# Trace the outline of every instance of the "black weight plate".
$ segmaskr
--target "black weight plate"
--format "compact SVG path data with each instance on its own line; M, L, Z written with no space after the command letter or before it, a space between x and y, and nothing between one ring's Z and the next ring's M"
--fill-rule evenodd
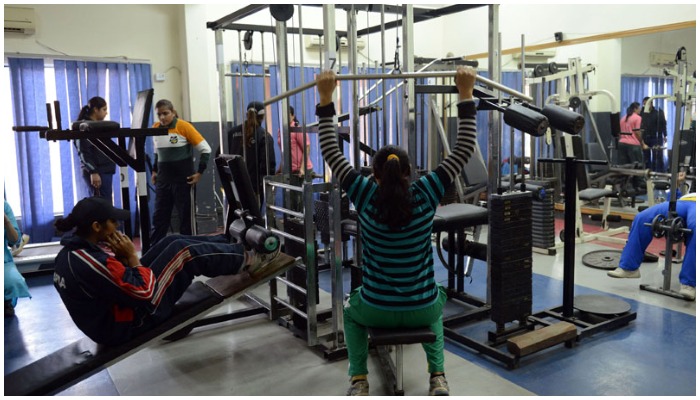
M608 270L613 270L619 266L620 259L622 251L618 250L600 250L596 251L593 251L583 255L582 260L583 264L590 267Z

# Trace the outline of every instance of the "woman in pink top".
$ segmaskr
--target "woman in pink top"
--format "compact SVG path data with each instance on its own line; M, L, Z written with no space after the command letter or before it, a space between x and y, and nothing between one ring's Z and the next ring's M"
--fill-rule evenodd
M310 141L307 133L306 138L304 142L304 132L290 132L291 168L290 184L297 186L303 185L305 171L313 172L313 165L310 159ZM301 193L293 191L289 193L291 203L289 208L295 211L301 211ZM299 122L296 118L294 108L289 105L289 128L301 126ZM281 132L278 133L278 144L282 152L284 152L281 143ZM306 146L306 163L303 162L305 148ZM282 164L281 162L278 172L282 172Z
M643 145L642 134L640 130L641 124L641 118L639 114L641 110L639 102L633 102L627 109L626 116L620 120L620 126L621 134L618 146L618 163L621 165L634 165L633 169L642 169L644 165L643 153L642 151ZM644 188L644 180L640 177L633 177L633 183L635 188Z

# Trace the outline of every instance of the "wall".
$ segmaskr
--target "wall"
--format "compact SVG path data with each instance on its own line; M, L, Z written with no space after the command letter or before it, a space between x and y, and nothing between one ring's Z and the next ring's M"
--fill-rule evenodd
M146 60L151 62L154 73L165 72L166 82L154 83L157 98L171 98L184 118L196 121L219 121L219 86L216 65L214 32L206 28L206 22L219 19L243 7L237 4L131 5L21 5L37 10L37 34L26 37L5 37L5 51L60 56L64 53L70 56ZM553 42L553 32L562 31L566 40L610 32L695 20L696 8L695 4L666 5L563 5L549 4L545 6L505 4L500 7L500 29L502 33L503 49L520 47L521 34L525 35L526 45ZM675 51L680 43L688 48L689 60L695 61L695 29L657 34L650 40L640 37L610 40L580 45L559 47L554 61L566 63L569 57L581 57L583 62L598 65L597 71L591 78L591 89L609 89L619 97L619 73L655 73L644 65L650 51ZM423 57L442 57L451 52L456 55L478 54L487 50L488 7L482 7L414 24L414 54ZM297 35L288 35L290 63L298 63L303 50L305 65L318 65L318 50L301 49ZM224 31L224 60L228 62L239 59L238 32ZM362 52L372 65L381 58L381 38L379 33L366 37L367 46ZM302 20L304 27L323 29L321 7L303 7ZM239 23L275 26L268 10L264 10L243 19ZM358 12L357 21L358 29L379 25L379 13ZM385 53L388 62L393 61L397 30L389 29L385 36ZM258 63L262 58L260 36L256 33L253 51L245 52L247 60ZM265 59L268 64L275 59L274 35L267 33L265 37ZM336 30L347 30L347 17L345 11L336 10ZM503 69L515 67L505 55ZM296 13L287 26L298 26L298 17ZM395 21L395 15L386 13L385 22ZM602 102L593 108L605 110L610 106ZM481 59L480 65L486 69L486 59ZM340 57L347 63L347 55L345 51Z
M34 8L36 17L36 33L32 35L5 35L4 45L5 57L14 53L42 55L59 59L63 57L103 60L146 62L151 62L153 73L165 71L166 81L162 83L154 82L155 99L166 98L172 100L176 108L181 109L184 102L182 84L184 68L181 53L181 40L178 27L179 16L184 12L182 5L161 5L157 4L137 5L81 5L23 4L18 7ZM183 118L188 118L187 113L183 113Z
M521 34L525 35L525 46L553 42L553 32L562 31L566 40L631 29L695 20L696 8L694 4L668 6L658 5L561 5L549 4L545 6L506 4L499 6L502 49L520 47ZM552 61L567 63L570 57L580 57L583 63L597 65L596 72L589 77L591 90L608 90L619 100L621 73L632 73L648 63L628 55L633 54L648 61L648 52L663 48L678 48L677 43L687 43L689 59L695 60L695 29L653 35L653 40L632 38L614 39L556 48L556 57ZM445 57L449 51L455 55L472 55L486 52L488 43L488 6L474 9L414 24L414 55L425 57ZM206 21L214 21L235 11L238 6L206 5L187 5L188 25L202 30ZM198 111L192 113L208 118L218 118L218 86L191 85L200 91ZM189 58L189 66L198 65L197 70L210 70L215 65L214 34L210 30L206 45L198 47ZM298 63L303 50L305 65L318 65L318 49L308 50L299 45L298 35L287 35L289 63ZM370 66L381 59L381 35L377 33L365 37L367 45L361 52L359 63L369 60ZM323 29L322 9L318 7L302 7L302 22L305 28ZM224 59L228 62L239 59L238 32L224 31ZM274 26L274 22L266 9L236 22L255 25ZM385 33L385 59L392 63L396 44L397 29L388 29ZM357 16L358 29L380 24L379 13L360 11ZM259 36L256 32L252 51L243 51L248 61L260 62L262 55ZM265 59L268 64L275 59L274 34L265 34ZM592 111L608 111L611 107L609 99L595 96L591 104ZM347 30L346 11L336 10L336 30ZM511 56L504 56L502 61L504 70L517 68L517 62L511 61ZM295 14L287 25L298 26L298 12L295 8ZM384 20L388 23L396 20L396 15L387 13ZM487 68L487 59L479 59L481 68ZM341 52L341 59L347 63L347 53ZM646 73L659 72L645 67ZM403 45L403 39L399 30L399 42Z

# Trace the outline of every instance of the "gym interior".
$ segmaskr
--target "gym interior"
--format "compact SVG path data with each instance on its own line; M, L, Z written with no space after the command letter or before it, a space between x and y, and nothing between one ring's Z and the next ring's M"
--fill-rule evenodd
M695 193L696 43L696 4L504 4L292 5L200 4L97 5L5 4L4 79L3 144L5 197L28 241L12 260L28 284L31 298L19 298L11 316L5 315L5 395L344 396L349 380L343 321L344 301L362 281L362 249L355 211L320 153L315 77L321 70L334 69L338 77L336 105L340 148L356 170L371 175L372 155L389 143L406 149L415 178L433 169L454 149L458 124L454 70L467 66L476 69L477 145L470 161L439 202L432 233L435 279L449 294L443 311L445 373L453 396L609 395L696 396L696 302L678 278L694 232L673 210L686 195ZM156 330L114 348L95 344L77 328L54 287L53 264L62 236L52 225L86 195L74 140L85 138L118 161L113 183L113 204L132 212L123 229L142 253L148 249L155 195L150 181L157 121L153 108L159 99L171 99L179 117L192 123L211 146L212 157L198 184L192 211L193 233L205 235L228 232L246 242L245 231L266 232L295 263L268 283L214 299L194 298ZM416 330L370 333L369 395L428 395L428 376L421 342L427 340ZM226 157L227 131L243 122L249 102L264 105L264 129L273 137L276 171L266 171L261 209L245 199L250 182L237 176L235 160ZM637 214L665 202L668 210L641 228L654 233L636 279L614 279ZM73 125L81 107L98 94L108 100L110 127L96 132ZM299 132L311 143L303 153L311 162L299 181L292 180L290 134ZM628 163L620 151L628 137L657 139L644 148L642 162ZM625 131L621 122L636 101L644 130ZM656 129L644 126L644 113L657 112ZM200 277L192 286L213 287L210 278ZM291 126L287 110L293 106L299 126ZM170 233L180 219L175 212Z

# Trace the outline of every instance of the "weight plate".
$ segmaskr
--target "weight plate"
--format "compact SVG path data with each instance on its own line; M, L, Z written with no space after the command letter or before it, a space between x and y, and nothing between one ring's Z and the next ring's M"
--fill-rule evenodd
M630 311L631 307L629 303L619 299L607 296L599 295L582 295L574 297L574 308L575 308L583 312L605 315L609 315L622 314Z
M622 251L618 250L600 250L596 251L592 251L582 256L582 261L583 264L590 267L609 270L613 270L619 266L620 259Z

